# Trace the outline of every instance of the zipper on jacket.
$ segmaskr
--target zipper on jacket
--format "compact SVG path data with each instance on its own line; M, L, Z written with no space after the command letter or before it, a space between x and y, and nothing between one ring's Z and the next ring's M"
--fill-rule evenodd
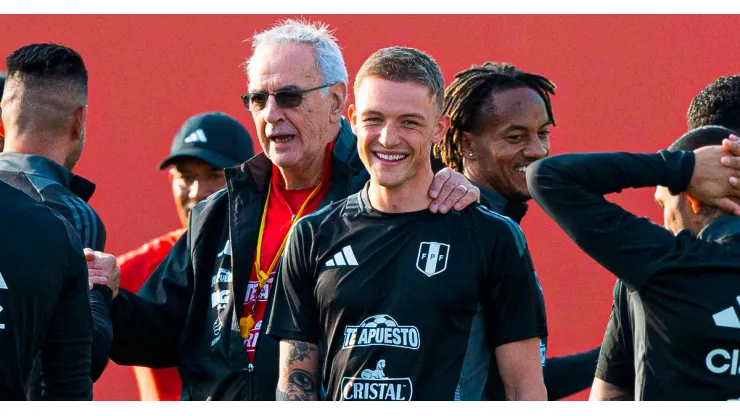
M250 363L247 368L249 380L249 393L248 397L249 401L253 401L254 399L254 374L254 364Z

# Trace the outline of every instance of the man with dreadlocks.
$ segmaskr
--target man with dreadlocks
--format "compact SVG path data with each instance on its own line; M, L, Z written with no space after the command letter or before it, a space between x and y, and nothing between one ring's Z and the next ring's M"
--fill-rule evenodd
M445 91L445 112L452 120L444 141L435 146L434 155L451 168L462 173L481 189L481 203L490 209L507 216L519 223L527 211L527 202L531 197L527 188L526 169L532 163L549 155L550 148L549 130L555 123L549 96L554 94L555 85L543 76L524 72L509 64L487 62L480 66L475 66L456 75L455 80ZM584 353L549 359L544 374L549 400L557 400L585 389L591 385L598 358L599 348ZM492 380L498 380L489 393L490 400L504 400L504 389L495 366L489 375ZM542 362L545 363L546 338L541 341Z

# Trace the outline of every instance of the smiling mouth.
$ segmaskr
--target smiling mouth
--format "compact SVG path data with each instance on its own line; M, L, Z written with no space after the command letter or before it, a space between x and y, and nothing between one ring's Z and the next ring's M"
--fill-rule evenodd
M405 159L409 156L408 155L402 154L395 154L385 153L373 152L374 155L381 160L393 162L400 161Z

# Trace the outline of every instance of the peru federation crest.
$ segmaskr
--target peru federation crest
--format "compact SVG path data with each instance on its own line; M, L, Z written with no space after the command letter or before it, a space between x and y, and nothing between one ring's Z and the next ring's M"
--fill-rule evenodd
M417 269L429 277L431 277L446 270L450 247L450 245L436 242L422 242L420 245L416 263Z

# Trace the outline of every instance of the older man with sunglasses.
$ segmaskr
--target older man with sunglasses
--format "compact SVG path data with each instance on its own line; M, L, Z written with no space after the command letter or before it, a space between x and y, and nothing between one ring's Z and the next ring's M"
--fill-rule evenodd
M111 357L119 364L138 365L156 368L177 366L182 376L182 400L274 400L278 377L278 343L261 332L266 327L274 275L291 227L302 217L360 190L369 178L358 156L355 137L342 114L347 98L348 76L340 49L326 26L288 20L254 37L252 57L247 61L248 93L241 97L253 117L263 152L236 168L226 170L227 189L217 192L193 209L188 232L177 242L168 256L136 295L121 289L111 307L115 335ZM444 169L438 173L429 192L433 200L429 210L444 214L453 208L458 210L478 199L480 192L459 174Z

